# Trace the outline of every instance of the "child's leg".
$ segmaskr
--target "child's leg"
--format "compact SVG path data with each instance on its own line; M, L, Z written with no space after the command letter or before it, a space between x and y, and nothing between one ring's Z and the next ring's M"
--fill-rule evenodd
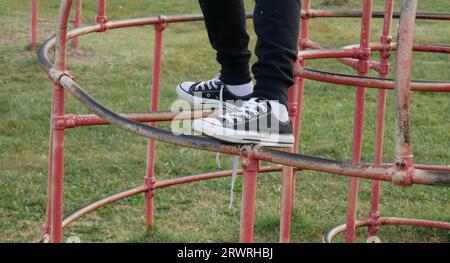
M258 62L253 65L252 69L257 83L254 92L254 97L262 97L271 100L279 100L282 104L287 105L287 100L288 88L294 83L294 67L296 59L298 55L298 48L299 26L301 10L301 4L300 0L256 0L256 4L254 12L254 21L255 31L258 37L257 45L255 52L258 58Z
M251 82L249 67L249 61L251 54L248 49L249 37L246 30L246 20L243 0L199 0L200 6L205 18L205 22L210 42L212 46L217 52L217 61L222 65L221 74L221 80L228 85L239 85Z

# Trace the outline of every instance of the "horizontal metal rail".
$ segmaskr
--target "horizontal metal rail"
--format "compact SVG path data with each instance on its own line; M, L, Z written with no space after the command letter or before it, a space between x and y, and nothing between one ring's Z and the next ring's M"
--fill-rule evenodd
M180 146L202 150L237 155L241 155L244 149L249 150L246 146L228 144L208 138L196 136L182 135L176 135L171 132L146 125L126 118L106 108L85 92L73 79L69 74L55 70L54 66L48 57L48 51L56 44L56 40L53 36L43 44L38 53L39 62L45 70L49 72L50 78L62 85L67 90L87 108L104 120L122 129L148 138ZM376 167L372 165L353 165L349 163L284 152L254 146L247 155L253 154L257 159L304 169L370 179L388 181L393 181L394 169L390 168ZM163 23L190 21L201 19L198 15L186 15L182 16L153 17L130 19L105 23L107 29L114 29L133 26L149 25ZM416 174L412 179L415 184L443 185L450 185L450 173L439 171L420 170L416 169ZM339 74L339 77L345 77L352 85L373 86L380 88L394 88L392 81L374 78L355 77ZM102 30L100 25L93 25L70 30L67 35L68 39ZM330 73L301 69L303 75L308 73L319 74L328 76ZM446 84L441 85L446 89Z

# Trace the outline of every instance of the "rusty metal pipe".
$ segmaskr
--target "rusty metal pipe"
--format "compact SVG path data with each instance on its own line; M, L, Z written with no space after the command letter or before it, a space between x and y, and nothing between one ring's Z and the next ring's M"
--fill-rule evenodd
M52 99L53 109L51 118L52 126L52 145L51 168L52 183L51 198L51 215L50 219L51 240L54 243L62 243L62 229L63 207L63 191L64 185L63 181L64 171L64 143L65 135L63 127L60 126L65 123L62 119L65 114L65 90L60 83L55 83L52 93ZM68 20L72 3L72 0L67 0L61 2L58 20L59 24L59 30L56 36L55 57L56 70L61 71L66 71L67 43L67 30Z
M38 35L37 27L39 19L39 5L38 0L32 0L31 5L32 5L31 26L31 48L34 49L37 47L37 33Z
M62 225L64 227L66 227L81 217L95 210L107 205L126 198L139 194L144 193L150 189L145 185L137 187L111 195L97 201L91 203L73 212L64 218ZM187 176L178 178L159 181L153 185L154 189L164 188L167 187L182 184L205 180L218 178L231 176L232 170L223 171L196 175ZM260 173L272 172L281 170L282 166L278 165L263 167L257 171ZM237 173L242 175L243 171L240 168Z
M417 10L418 0L403 0L398 32L398 38L397 61L395 85L395 140L396 172L393 180L398 184L405 185L411 184L411 178L413 170L413 160L411 144L410 121L410 101L411 91L412 67L412 56L414 32L415 20L415 14Z
M81 26L81 22L82 10L83 0L76 0L75 4L76 6L74 18L73 24L74 22L74 28L77 28ZM72 46L75 50L76 49L79 47L79 37L75 37L74 39L73 37Z
M436 228L446 230L450 230L450 223L445 222L435 221L420 219L402 218L394 217L380 217L379 221L381 225L403 225L416 226ZM332 240L338 235L346 230L346 224L341 224L328 231L324 236L323 241L325 243L332 243ZM362 220L356 222L356 227L370 226L370 220Z
M227 177L231 176L233 172L232 170L228 170L224 171L214 172L197 175L188 176L177 178L158 181L153 185L154 189L158 189L167 187L175 185L182 184L199 181L218 178ZM279 171L282 169L282 165L274 165L272 166L262 167L258 169L258 173L263 173ZM242 175L244 170L240 169L237 172L238 175Z
M122 199L142 193L146 192L148 189L148 187L144 185L138 187L118 193L112 195L102 199L94 202L76 211L65 217L62 223L63 228L67 226L75 221L79 218L99 208L104 206Z
M212 111L206 111L194 110L192 111L175 112L165 111L154 112L132 113L120 113L119 115L125 118L138 122L161 122L177 120L191 120L197 118L201 118L211 116L216 113ZM110 123L105 120L94 114L78 115L70 114L66 114L64 118L66 123L64 128L72 128L85 126L89 126L110 125Z

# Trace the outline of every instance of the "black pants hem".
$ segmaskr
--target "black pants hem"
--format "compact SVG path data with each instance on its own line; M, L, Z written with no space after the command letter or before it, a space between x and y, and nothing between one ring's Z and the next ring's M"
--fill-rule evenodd
M251 68L256 81L254 95L276 100L286 105L288 98L288 89L294 82L294 67L298 52L298 42L301 5L300 0L256 0L253 21L257 38L255 53L259 60ZM246 29L246 20L243 0L199 0L204 16L209 39L213 48L217 51L217 60L222 66L221 74L223 83L234 85L248 83L251 79L248 65L251 54L248 49L249 39Z

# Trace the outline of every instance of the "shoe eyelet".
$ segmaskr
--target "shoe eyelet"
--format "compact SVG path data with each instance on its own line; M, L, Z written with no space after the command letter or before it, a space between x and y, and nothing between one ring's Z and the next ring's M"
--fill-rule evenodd
M206 96L209 98L210 96L210 94L208 92Z
M205 87L202 87L202 91L206 90L205 89Z

